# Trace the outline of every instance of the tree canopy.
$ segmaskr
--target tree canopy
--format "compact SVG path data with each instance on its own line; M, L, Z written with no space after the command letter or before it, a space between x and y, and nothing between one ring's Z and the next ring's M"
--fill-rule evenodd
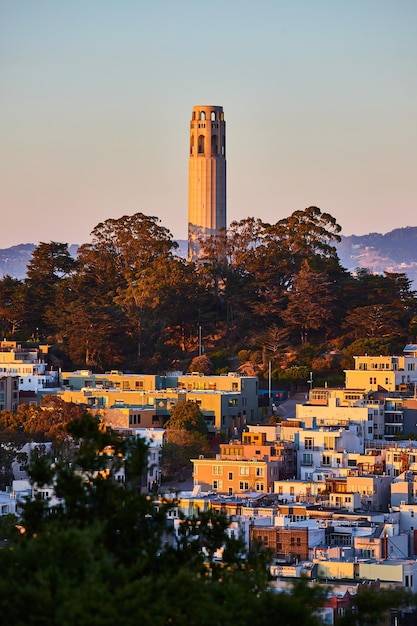
M24 282L6 276L0 280L0 323L4 337L19 341L30 338L48 344L66 369L87 368L100 372L115 368L156 373L178 369L208 370L197 356L204 346L203 359L209 367L212 355L227 353L232 357L243 350L251 354L248 360L256 371L265 372L271 359L274 372L294 366L300 367L329 362L325 355L336 350L343 352L358 339L386 340L395 347L417 340L417 298L409 279L402 273L386 272L376 275L363 267L351 274L341 267L336 250L341 230L334 217L313 205L270 224L252 217L233 222L225 229L202 243L202 258L196 263L181 258L171 233L161 225L157 217L138 213L104 221L93 229L90 241L79 246L76 260L69 255L67 244L57 242L41 243L35 250ZM269 348L272 330L279 328L280 347ZM226 372L230 364L217 365L213 356L216 372Z

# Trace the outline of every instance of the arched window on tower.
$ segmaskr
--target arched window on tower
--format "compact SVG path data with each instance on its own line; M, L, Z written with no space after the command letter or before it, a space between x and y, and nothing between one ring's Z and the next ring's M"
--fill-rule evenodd
M194 153L194 135L191 135L190 140L190 155L193 155Z
M225 156L225 138L226 137L222 136L222 143L221 152L222 156Z
M213 111L211 113L211 121L215 121L216 119L216 113L217 112Z
M192 120L195 120L196 119L195 112L194 110L192 113Z
M200 135L198 138L198 154L204 154L205 150L205 139L204 135Z
M218 154L218 136L215 134L213 134L211 138L211 148L212 154Z
M206 120L206 113L204 111L200 111L200 120L204 120L202 121Z

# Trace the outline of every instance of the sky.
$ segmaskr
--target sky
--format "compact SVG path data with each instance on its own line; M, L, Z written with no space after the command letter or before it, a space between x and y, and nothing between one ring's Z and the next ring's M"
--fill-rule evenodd
M188 148L192 107L201 104L223 106L226 121L227 223L254 215L271 224L313 204L336 218L344 235L388 232L398 227L417 226L417 4L416 0L158 0L0 0L0 249L23 243L55 242L89 243L91 230L102 221L140 212L157 217L176 239L187 238Z

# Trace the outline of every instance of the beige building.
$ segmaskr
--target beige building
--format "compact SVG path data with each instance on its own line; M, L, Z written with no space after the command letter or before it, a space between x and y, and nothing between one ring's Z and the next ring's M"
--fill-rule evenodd
M188 229L188 254L190 261L198 258L200 250L199 239L206 239L211 236L218 234L219 230L226 227L226 182L225 125L223 108L219 106L200 105L193 108L190 126L189 161Z
M403 356L355 356L354 361L355 365L353 370L345 370L345 383L347 388L353 388L362 389L368 392L382 390L390 392L403 391L411 391L417 383L417 351L410 350L411 346L406 346Z
M220 432L225 433L228 437L237 436L248 421L256 421L258 417L258 378L253 376L246 377L233 374L222 376L206 376L199 374L170 374L166 376L158 376L138 374L125 374L116 371L98 375L87 371L67 372L62 374L64 389L57 393L65 401L85 404L94 409L126 409L120 413L120 420L130 419L129 426L139 425L149 427L163 426L169 417L171 408L179 401L188 400L196 402L204 415L209 431L214 434ZM153 413L144 414L144 409L153 409Z

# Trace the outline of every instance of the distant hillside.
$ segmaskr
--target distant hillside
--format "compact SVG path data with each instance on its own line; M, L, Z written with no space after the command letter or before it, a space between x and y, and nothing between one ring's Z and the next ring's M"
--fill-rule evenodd
M373 272L381 273L385 271L406 273L410 280L416 281L413 286L417 288L417 227L407 227L394 230L384 235L376 233L360 236L342 236L342 241L337 247L342 266L353 273L357 267L367 268Z
M417 227L407 227L394 230L386 234L372 233L361 236L342 236L342 241L337 247L342 266L353 273L357 267L367 268L373 272L381 273L385 271L394 272L405 272L414 283L414 287L417 288ZM22 244L5 249L0 249L0 279L7 274L20 279L24 279L26 272L26 267L36 246L32 244ZM187 254L187 240L178 240L179 248L177 253L186 258ZM69 249L74 257L77 251L78 245L71 245Z
M35 244L28 243L30 244L21 244L4 249L0 249L0 278L2 278L6 275L9 275L15 278L24 279L26 275L26 268L36 247ZM72 256L75 256L79 245L74 244L68 247Z
M36 246L33 244L21 244L5 249L0 249L0 277L2 278L6 275L21 279L25 277L26 271L26 267Z

